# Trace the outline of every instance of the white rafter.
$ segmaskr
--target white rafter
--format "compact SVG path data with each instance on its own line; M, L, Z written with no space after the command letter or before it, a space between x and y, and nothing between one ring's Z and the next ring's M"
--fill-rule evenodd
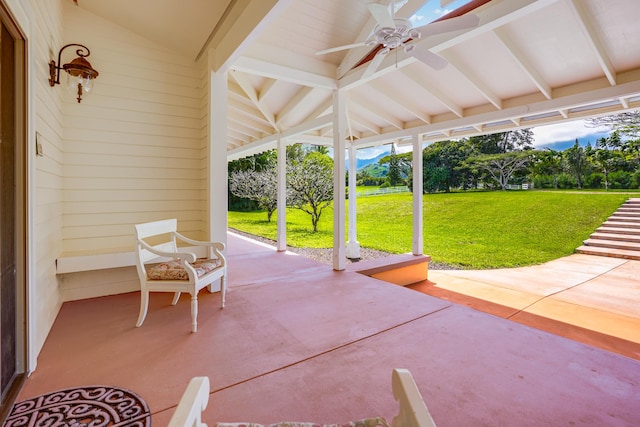
M426 91L430 93L434 97L448 109L459 117L463 117L463 109L440 90L425 80L424 76L415 68L404 68L401 72L406 76L422 87Z
M397 129L404 129L404 123L403 123L392 115L388 110L381 105L376 104L366 100L360 95L352 91L348 93L348 99L351 105L354 103L358 105L361 109L365 109L369 113L381 120L386 122Z
M277 133L278 129L274 115L263 102L258 99L258 95L255 89L248 80L241 72L236 71L234 72L229 72L230 76L234 79L243 90L249 98L261 112L264 118L266 118L276 131Z
M470 83L492 104L498 109L502 109L502 100L488 88L486 84L480 80L476 74L468 67L463 65L459 58L448 52L441 52L440 55L448 61L450 66L455 67L466 79Z
M352 128L354 123L368 130L373 134L378 135L382 133L382 129L379 127L377 125L361 115L353 111L353 108L349 108L349 119L352 124Z
M640 79L627 83L614 86L601 87L590 90L576 89L565 96L522 105L517 105L502 110L478 114L471 116L420 126L406 130L389 132L382 135L376 135L362 138L357 142L357 146L366 146L375 144L380 140L397 139L412 133L423 134L441 132L501 121L508 121L516 117L521 117L520 126L525 126L533 124L524 120L528 116L542 115L547 113L556 112L561 109L571 110L579 107L594 106L592 110L582 109L580 114L575 113L569 117L573 119L595 115L610 111L616 111L614 107L599 108L598 104L619 97L623 94L636 94L630 96L640 96ZM491 128L496 132L509 128L505 124L504 128ZM546 122L539 122L535 124L543 124Z
M547 99L552 99L552 89L542 77L535 67L515 44L504 29L498 29L494 32L511 56L518 64L526 75L527 75L540 91Z
M302 87L277 114L276 120L278 124L282 123L290 113L296 110L306 99L315 89L312 87Z
M279 81L280 80L270 78L265 80L265 82L258 92L258 99L261 100L265 98L272 89L276 86Z
M414 103L412 99L405 99L399 100L398 95L393 93L393 89L389 87L389 85L380 80L374 80L369 85L369 90L375 91L379 97L382 97L385 101L383 105L388 105L387 102L393 103L398 108L403 109L421 121L427 124L431 122L431 118L422 112L420 108Z
M605 75L612 86L616 84L616 73L614 68L604 46L597 35L597 33L589 19L588 15L584 9L584 4L575 0L567 0L569 8L574 15L579 26L585 37L592 49Z
M332 77L301 70L280 64L263 60L244 56L238 59L231 69L248 73L281 80L301 85L327 89L336 89L336 80Z

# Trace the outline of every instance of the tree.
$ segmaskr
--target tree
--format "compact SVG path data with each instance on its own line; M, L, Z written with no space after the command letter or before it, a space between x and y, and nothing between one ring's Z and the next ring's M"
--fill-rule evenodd
M543 151L538 151L534 152L532 157L533 163L533 168L534 172L540 175L551 175L553 178L553 188L558 189L558 177L562 171L562 162L563 156L562 152L547 148Z
M403 183L402 175L400 166L398 158L396 154L395 146L392 142L391 146L391 150L389 158L389 169L387 177L388 179L389 185L394 186Z
M329 150L327 146L322 145L318 145L316 146L312 146L312 150L315 151L319 152L319 153L327 155L329 154Z
M470 174L470 170L465 167L464 163L467 158L475 153L468 139L462 139L460 140L448 140L435 142L423 150L423 184L425 192L443 191L448 192L455 188L465 186Z
M288 188L290 191L290 206L310 214L314 233L316 231L323 210L330 205L333 199L333 161L329 156L320 153L316 151L312 151L305 157L303 161L292 164L288 166L287 180Z
M588 127L606 127L611 131L618 131L623 135L633 139L640 138L640 111L636 110L634 111L630 111L608 116L591 118L584 121Z
M481 154L495 154L504 153L516 150L528 150L533 148L533 142L534 138L531 129L526 128L510 131L485 135L475 136L468 139L474 150Z
M591 156L590 159L596 168L604 174L604 180L605 190L608 190L610 186L610 173L621 167L624 162L623 156L620 149L621 145L618 131L614 131L608 138L601 138L596 141L596 147Z
M274 168L277 161L277 154L276 150L269 150L264 152L247 157L232 161L228 163L228 172L229 178L234 172L241 171L255 171L259 172L270 168ZM231 191L230 184L231 180L228 180L229 192L228 190L229 200L229 210L254 210L258 208L262 208L254 199L238 196Z
M270 167L259 171L255 170L234 171L229 177L229 189L235 196L256 201L259 207L267 211L267 221L270 222L273 213L277 208L277 174L275 164Z
M513 152L485 155L478 156L469 159L472 163L481 169L485 170L500 186L502 190L506 190L506 187L513 174L522 169L529 162L531 153L527 151L511 151Z
M573 146L565 151L565 158L566 166L569 172L574 175L578 188L581 189L583 185L583 180L588 168L587 157L583 148L579 144L578 139L576 139Z

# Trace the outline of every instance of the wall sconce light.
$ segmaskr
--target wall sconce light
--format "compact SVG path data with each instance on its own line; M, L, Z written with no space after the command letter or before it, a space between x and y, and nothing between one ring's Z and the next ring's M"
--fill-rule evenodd
M77 91L77 103L81 102L83 92L89 92L92 86L92 80L98 77L98 71L92 68L91 64L85 58L90 55L89 49L85 46L78 44L68 44L60 49L57 63L53 59L49 64L50 77L49 82L51 88L60 83L60 70L64 69L67 74L67 83L70 88ZM77 46L81 48L76 50L77 57L70 62L60 66L61 60L61 55L64 49L71 46Z

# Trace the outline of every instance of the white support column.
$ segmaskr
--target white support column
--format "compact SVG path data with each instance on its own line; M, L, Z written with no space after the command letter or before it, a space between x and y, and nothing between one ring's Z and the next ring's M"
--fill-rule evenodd
M226 72L213 72L210 66L209 93L209 145L208 149L209 159L208 172L209 192L209 238L213 241L227 243L227 234L228 220L227 216L228 206L227 183L228 168L227 163L227 97L228 89Z
M412 164L413 174L413 187L412 191L413 199L413 226L412 249L413 255L422 255L424 250L423 223L423 172L422 149L422 145L420 141L420 135L414 134L412 138L413 154Z
M287 246L286 235L286 153L286 140L282 139L278 139L277 148L277 251L286 251Z
M345 177L346 173L345 160L346 115L345 92L338 90L334 90L333 95L333 132L334 176L334 234L333 257L333 269L339 271L345 269L346 262L345 237L345 218L346 208L345 198L346 194L345 185Z
M360 259L360 245L357 239L357 226L356 222L357 206L356 188L357 174L357 148L351 144L349 147L349 188L348 227L348 233L349 239L346 248L346 257L350 259Z

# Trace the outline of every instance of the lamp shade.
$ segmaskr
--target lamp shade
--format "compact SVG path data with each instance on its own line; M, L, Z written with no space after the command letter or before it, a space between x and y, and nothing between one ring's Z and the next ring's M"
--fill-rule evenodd
M83 79L95 79L99 74L97 70L93 69L89 61L84 58L80 56L74 59L69 63L63 65L63 69L70 75L76 77L80 77Z

